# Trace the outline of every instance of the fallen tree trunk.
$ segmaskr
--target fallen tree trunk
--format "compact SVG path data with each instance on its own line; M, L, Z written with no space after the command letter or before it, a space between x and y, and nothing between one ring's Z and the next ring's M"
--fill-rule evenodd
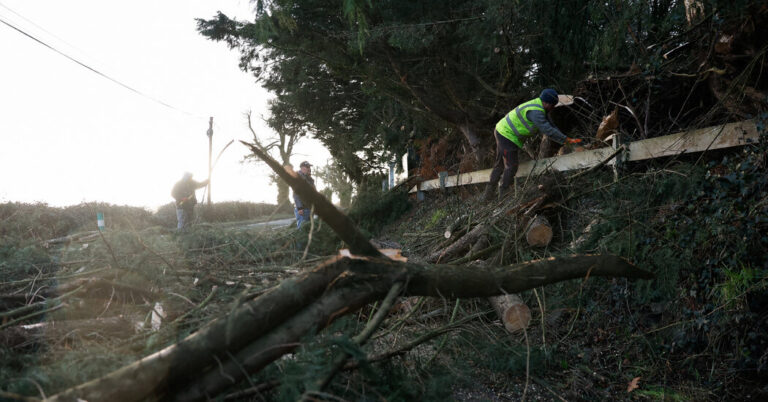
M89 232L78 233L62 237L46 240L41 242L43 247L47 248L52 245L71 242L76 241L80 241L80 242L93 240L99 237L99 231L87 231Z
M357 228L349 217L338 211L334 205L318 192L289 167L284 167L278 162L272 158L258 145L240 141L262 160L282 179L294 190L305 203L314 206L316 212L349 247L352 252L356 254L370 256L382 256L379 252Z
M51 397L52 401L73 400L77 398L88 400L137 401L153 396L162 396L193 379L196 383L197 374L206 371L238 381L247 372L254 372L293 349L296 341L309 329L326 326L333 320L383 296L394 283L400 281L404 283L404 295L457 298L498 296L507 292L514 293L560 281L588 276L619 276L633 278L651 278L653 274L636 268L624 259L612 256L575 256L561 259L551 258L507 267L439 266L426 266L377 258L363 259L333 259L309 272L285 281L271 291L238 307L229 316L215 321L178 343L104 376ZM231 355L244 357L241 352L251 357L232 365L233 371L222 372L216 361L227 361ZM206 378L205 384L216 384L212 389L222 385Z
M169 385L181 379L192 378L207 366L215 362L216 356L237 351L295 314L308 304L320 297L330 282L344 271L336 264L324 264L311 271L282 282L280 286L240 306L223 319L215 320L181 341L107 375L56 395L53 400L69 401L79 397L86 400L136 401L165 392Z

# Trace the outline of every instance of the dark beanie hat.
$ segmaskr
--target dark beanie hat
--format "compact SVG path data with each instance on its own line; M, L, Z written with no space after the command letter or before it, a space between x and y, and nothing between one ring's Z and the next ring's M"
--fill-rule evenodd
M544 102L554 105L556 105L559 101L557 92L553 89L549 88L543 90L540 95L540 99Z

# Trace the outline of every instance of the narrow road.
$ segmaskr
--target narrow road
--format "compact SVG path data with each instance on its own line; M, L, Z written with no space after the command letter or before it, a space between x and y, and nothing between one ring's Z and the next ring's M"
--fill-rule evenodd
M247 228L251 228L268 226L271 227L286 226L294 222L295 222L295 218L286 218L284 219L274 220L270 221L251 224L244 226Z

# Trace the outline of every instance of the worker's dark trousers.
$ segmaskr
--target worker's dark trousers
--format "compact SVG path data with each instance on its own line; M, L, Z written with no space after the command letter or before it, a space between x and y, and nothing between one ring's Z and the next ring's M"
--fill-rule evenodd
M496 162L491 173L489 185L493 188L497 185L501 176L501 191L508 189L518 169L518 146L510 140L500 134L494 130L494 134L497 146L497 153Z

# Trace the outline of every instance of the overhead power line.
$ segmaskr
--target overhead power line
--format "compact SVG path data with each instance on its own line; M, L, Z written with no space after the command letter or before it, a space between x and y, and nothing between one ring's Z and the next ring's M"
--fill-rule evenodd
M175 107L163 101L146 94L105 74L74 58L30 34L1 18L0 17L0 22L23 35L33 40L43 46L53 51L86 69L138 95L169 108L196 118L204 118L204 117L191 113Z
M0 3L0 7L1 7L7 10L28 23L56 39L76 50L82 53L86 53L80 49L76 46L70 43L36 23L25 17L1 2Z

